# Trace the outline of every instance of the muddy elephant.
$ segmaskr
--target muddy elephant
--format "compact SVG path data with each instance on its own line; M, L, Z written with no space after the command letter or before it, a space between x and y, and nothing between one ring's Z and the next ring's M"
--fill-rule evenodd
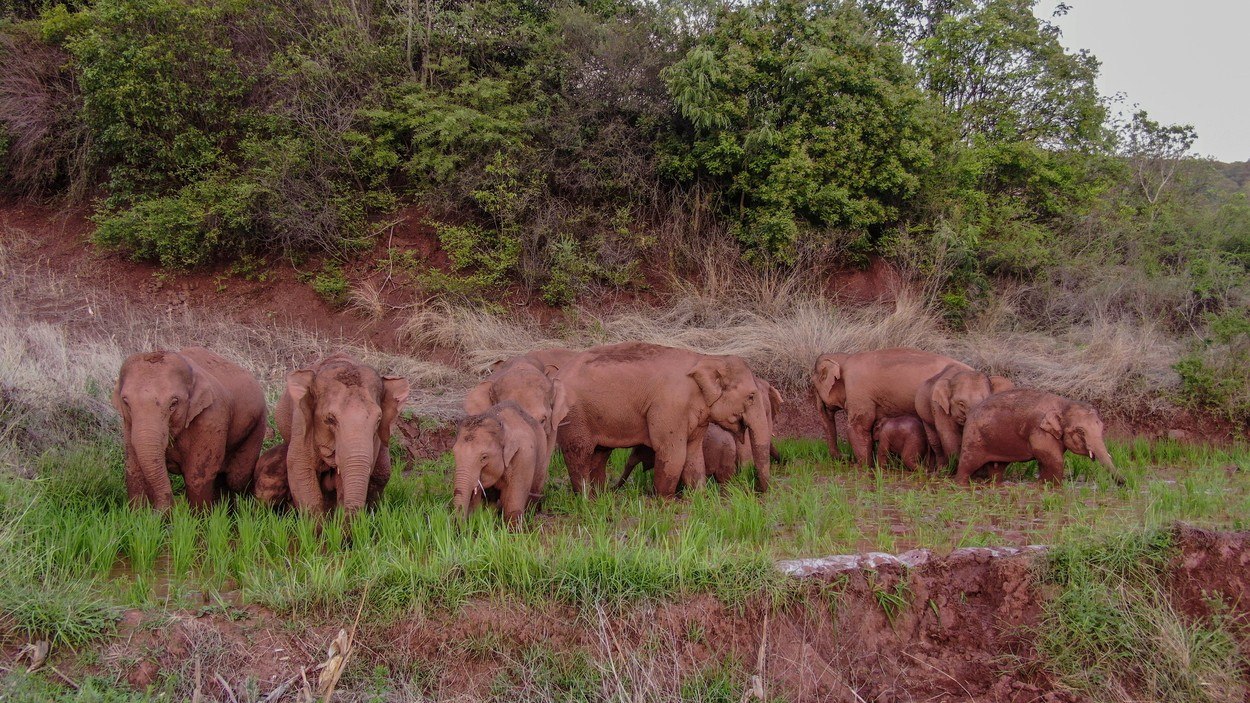
M344 354L334 354L307 368L289 373L286 378L286 391L279 401L275 414L279 432L289 446L286 456L287 474L292 503L299 510L314 513L325 512L336 504L350 515L376 502L390 477L391 465L389 441L393 425L409 394L409 382L403 378L381 375L374 369Z
M289 444L282 442L261 453L254 471L252 485L253 496L259 501L272 507L282 507L290 504L291 499L287 474L286 456L289 450Z
M466 415L477 415L504 401L513 401L543 427L546 434L548 453L544 460L550 461L550 453L555 447L557 429L567 413L568 408L567 395L562 381L552 379L548 374L557 372L556 366L544 366L539 360L526 356L518 356L496 364L491 374L469 391L463 404Z
M506 523L514 527L520 525L525 509L541 500L548 473L548 449L545 429L515 401L504 401L479 414L472 415L462 420L452 452L455 463L453 507L458 516L465 517L485 501L497 502Z
M1064 450L1088 456L1103 466L1117 483L1123 485L1123 479L1117 470L1105 446L1103 424L1096 410L1090 405L1039 390L1023 388L1010 390L992 395L970 410L964 429L955 481L967 486L972 475L985 466L992 475L1001 475L1007 463L1036 459L1039 466L1039 479L1057 485L1064 478Z
M816 360L811 378L818 410L824 425L831 455L836 456L838 451L835 412L843 408L847 414L847 434L856 460L863 466L870 465L873 426L878 418L902 415L919 415L916 406L917 390L929 379L950 366L971 370L968 366L948 357L915 349L895 348L850 354L822 354Z
M923 383L917 391L915 402L917 415L924 424L927 439L938 465L944 468L958 454L964 425L968 411L990 395L1011 389L1015 386L1010 380L1002 376L985 374L959 365L950 365Z
M724 486L730 481L741 466L737 441L733 435L718 425L710 423L707 428L702 445L705 475L714 478L720 486ZM655 463L655 452L648 446L638 446L633 448L624 465L623 473L615 486L616 490L622 488L636 468L640 467L645 471L653 470Z
M773 442L776 417L783 403L782 395L771 384L757 377L756 384L761 402L753 404L747 414L748 431L736 442L736 457L737 467L741 468L752 462L754 454L753 445L754 439L751 428L762 426L767 428L770 460L779 462L780 456Z
M125 450L125 481L131 506L149 504L159 511L168 511L172 502L170 472L184 475L189 505L200 509L212 504L219 490L245 491L250 483L266 430L266 401L258 381L246 370L205 348L189 347L176 351L157 351L132 355L124 361L111 399L122 418Z
M891 454L898 456L907 469L914 470L920 468L929 450L929 446L923 424L918 417L912 415L878 418L873 428L873 439L876 444L876 458L878 466L885 466Z
M761 425L749 427L752 404L764 402L751 371L741 358L734 356L713 356L646 343L630 342L593 348L575 356L559 370L556 377L565 383L570 410L557 438L575 491L598 491L606 484L605 468L611 449L646 445L656 453L655 494L674 497L679 481L692 488L702 485L705 478L701 447L708 423L713 421L739 438L750 428L758 491L767 490L770 467L769 428Z

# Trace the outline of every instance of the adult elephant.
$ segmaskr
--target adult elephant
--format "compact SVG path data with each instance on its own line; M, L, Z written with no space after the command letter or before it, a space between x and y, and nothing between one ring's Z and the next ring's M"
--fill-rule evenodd
M570 409L557 436L576 492L601 490L606 483L606 465L612 449L646 445L656 452L654 482L656 495L674 497L680 480L688 487L700 487L705 478L701 447L708 423L712 421L739 437L751 429L757 490L767 490L770 470L770 428L751 425L751 406L769 400L761 397L753 375L743 359L735 356L712 356L638 341L593 348L569 358L556 375L565 385Z
M775 420L783 402L782 396L771 384L757 377L756 381L760 402L753 403L747 414L746 420L749 428L760 427L766 428L770 459L777 462L780 458L772 439L775 433ZM753 445L755 440L753 428L736 440L736 465L740 468L753 461L754 453Z
M403 378L381 375L374 369L344 354L335 354L311 366L288 374L286 391L279 401L275 414L279 432L289 444L286 460L290 495L296 509L319 514L331 508L323 485L334 485L335 501L349 515L375 503L390 477L391 467L389 440L393 425L409 394L409 382Z
M967 365L945 356L910 348L892 348L851 354L833 353L819 355L815 363L811 379L831 454L837 454L837 430L834 416L838 409L846 410L848 423L847 432L855 458L861 465L870 466L872 454L872 433L877 418L907 415L918 415L916 398L919 388L929 379L951 366L970 371Z
M1011 389L1015 386L1010 380L1002 376L985 374L953 363L923 383L917 391L915 400L916 414L924 424L924 429L935 460L940 467L945 467L959 451L963 428L969 410L991 395Z
M468 392L463 404L466 415L472 416L484 413L497 404L511 400L543 427L546 438L547 455L545 460L549 461L555 442L557 429L567 411L567 399L563 383L550 377L557 369L531 357L522 355L495 364L491 374Z
M172 503L170 472L183 474L191 507L202 508L212 504L219 489L241 492L249 486L265 434L266 403L262 388L250 373L219 355L197 346L176 351L157 351L132 355L123 364L111 400L123 419L125 454L125 481L131 506L147 504L160 511L168 510Z
M955 480L957 484L968 485L971 477L984 467L993 475L1001 478L1007 463L1037 459L1040 480L1053 484L1061 483L1064 473L1064 451L1089 456L1103 466L1117 484L1124 485L1124 479L1117 470L1105 445L1104 426L1096 410L1088 404L1035 389L1021 388L994 394L972 409L967 418Z

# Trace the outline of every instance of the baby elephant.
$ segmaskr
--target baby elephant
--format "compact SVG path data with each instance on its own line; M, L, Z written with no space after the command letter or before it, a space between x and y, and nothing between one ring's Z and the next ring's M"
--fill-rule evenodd
M519 525L526 507L532 502L540 501L548 473L547 459L549 455L545 429L514 401L505 401L480 414L467 417L461 423L453 450L455 465L453 507L460 517L465 517L482 503L483 499L497 501L506 523L514 527Z
M921 462L928 452L929 448L923 424L919 418L913 415L879 418L874 425L873 438L876 443L876 456L878 466L885 466L891 453L900 457L904 466L910 470L915 470L921 466Z
M740 447L731 433L715 424L709 424L702 444L706 475L715 478L718 484L723 486L732 479L739 465ZM654 469L655 459L655 451L643 444L633 448L625 464L623 473L615 486L616 490L622 488L636 467L641 466L645 471Z
M263 391L254 377L242 368L205 348L189 347L176 351L158 351L133 355L124 361L111 401L123 418L125 453L125 481L131 506L147 504L160 511L167 511L173 502L169 472L183 474L190 505L199 509L210 506L220 488L240 493L249 486L266 430L266 405Z
M1063 480L1065 450L1088 456L1101 464L1118 484L1123 485L1123 479L1116 469L1104 443L1104 426L1096 410L1089 405L1035 389L1013 389L989 396L968 412L955 481L967 486L971 476L987 464L992 474L1001 474L1006 463L1037 459L1041 480L1057 485Z

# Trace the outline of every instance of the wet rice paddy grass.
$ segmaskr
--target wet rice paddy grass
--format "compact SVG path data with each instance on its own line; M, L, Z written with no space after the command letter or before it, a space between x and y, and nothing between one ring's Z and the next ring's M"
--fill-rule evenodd
M127 508L118 446L94 445L49 454L39 461L37 480L6 478L0 481L0 614L15 631L75 644L106 629L119 606L185 608L208 603L263 606L296 616L321 612L354 611L367 587L370 612L395 615L451 607L473 598L505 596L530 601L574 604L630 603L708 591L733 604L764 591L782 599L794 586L773 567L779 559L873 550L895 552L922 546L942 552L965 546L1085 543L1182 521L1204 526L1241 530L1250 526L1250 449L1195 446L1141 440L1111 445L1113 457L1129 480L1118 488L1087 458L1068 456L1070 481L1055 489L1033 482L1030 465L1013 465L1007 484L960 489L944 478L890 468L864 469L831 458L821 441L780 441L783 462L775 467L772 491L757 497L744 474L723 488L712 485L671 502L648 496L649 474L637 473L623 489L588 500L570 492L563 467L557 462L541 509L521 531L507 531L492 511L480 511L462 526L450 512L451 457L409 464L397 457L395 474L379 507L348 524L339 519L317 521L271 510L248 499L223 502L200 515L179 501L169 517ZM624 453L616 453L610 475L618 475Z

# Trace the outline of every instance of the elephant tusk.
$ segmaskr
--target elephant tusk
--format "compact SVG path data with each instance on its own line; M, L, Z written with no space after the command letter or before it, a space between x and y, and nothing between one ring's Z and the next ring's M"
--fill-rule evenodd
M477 485L475 489L475 494L480 491L484 497L485 489L480 479L477 481Z
M1089 450L1088 455L1090 459L1093 459L1094 457L1092 450Z

